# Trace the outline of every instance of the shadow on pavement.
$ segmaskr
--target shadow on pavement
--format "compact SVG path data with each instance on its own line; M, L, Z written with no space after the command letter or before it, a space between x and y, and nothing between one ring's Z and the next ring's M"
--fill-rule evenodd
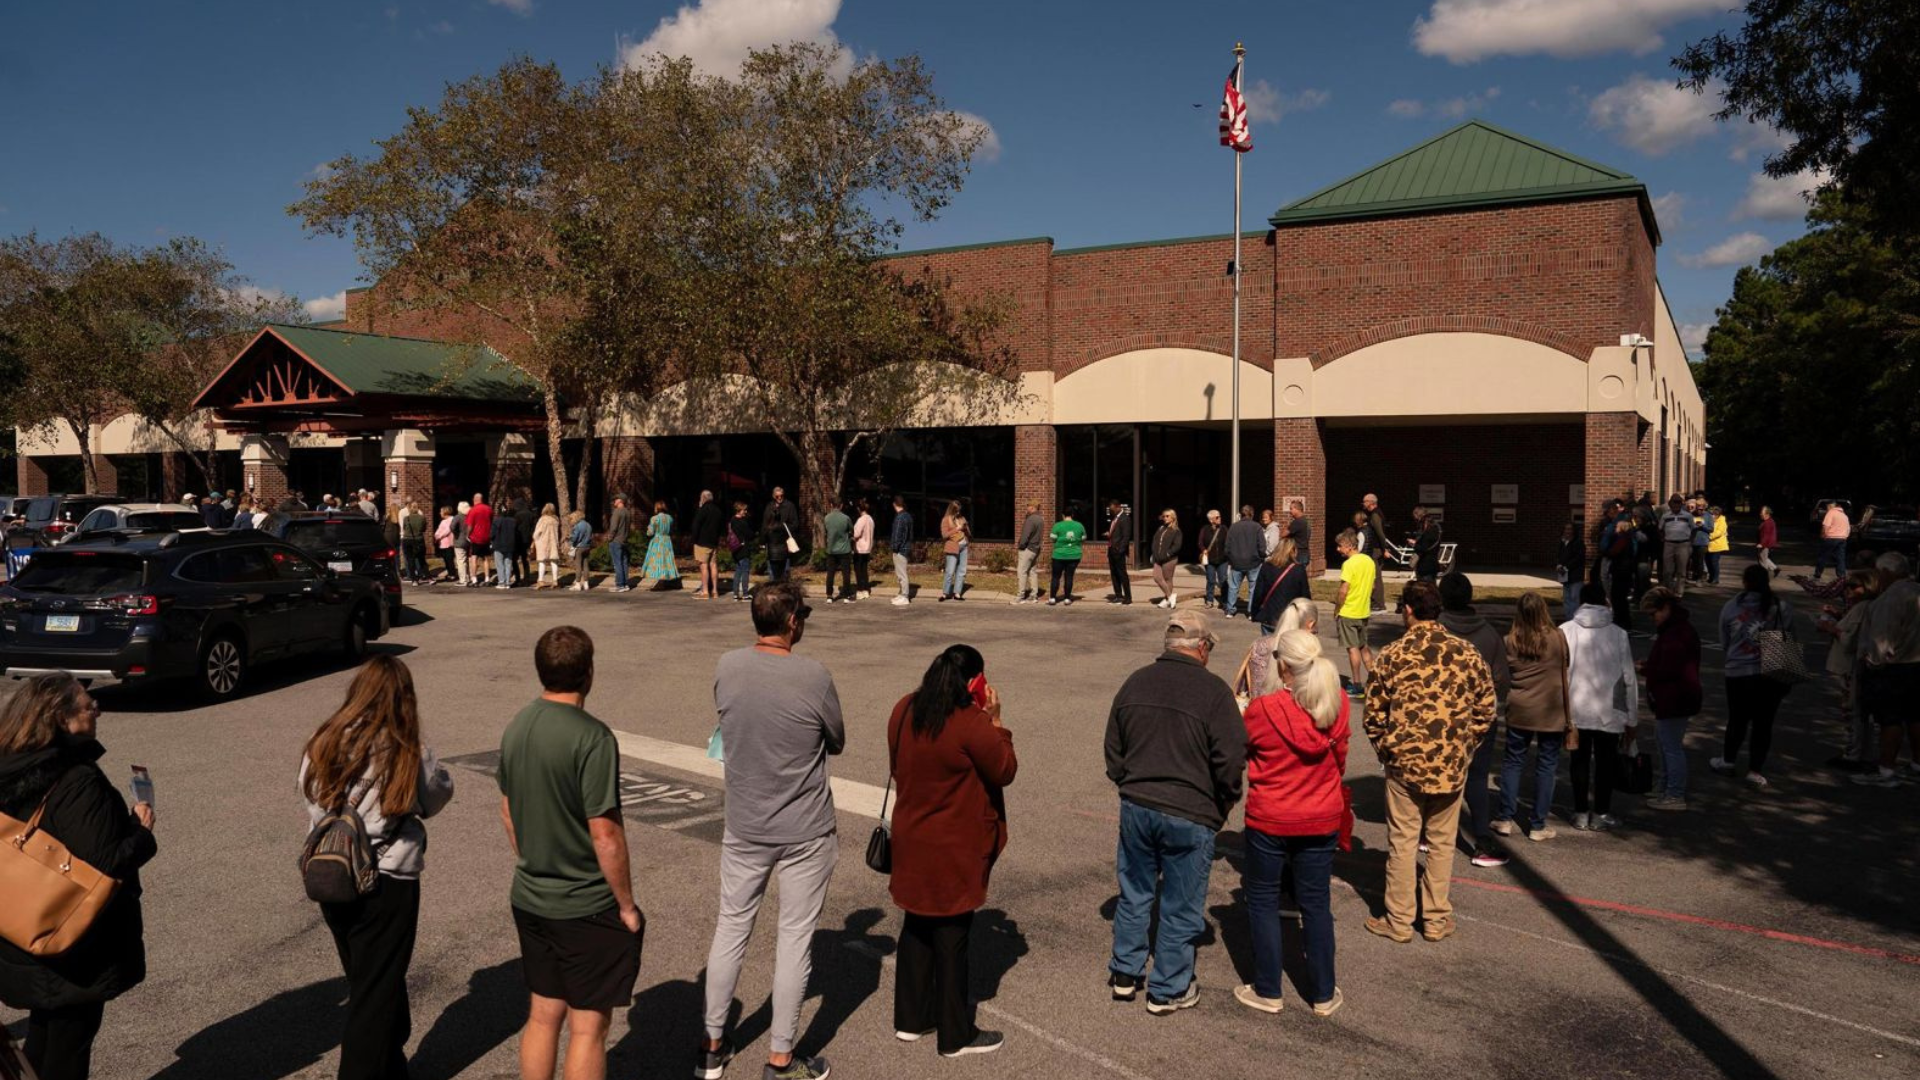
M153 686L135 687L119 684L103 686L94 692L100 699L103 710L110 712L157 714L181 712L208 707L213 703L190 682L183 680ZM233 700L241 701L327 675L357 667L359 662L350 662L336 654L298 657L264 663L247 671L240 694ZM367 656L383 655L403 657L417 650L417 646L386 641L376 641L368 645ZM324 718L324 713L315 713L314 723Z
M466 995L448 1005L420 1041L411 1060L411 1073L418 1080L451 1080L518 1032L527 1017L527 997L518 959L473 972Z
M996 997L1002 980L1029 951L1028 943L1018 924L1000 909L982 909L976 912L972 933L971 968L971 997L976 1002L991 1001Z
M347 982L342 976L278 994L256 1006L215 1023L186 1039L175 1050L177 1060L155 1074L150 1080L204 1080L213 1076L228 1080L280 1080L313 1066L331 1053L338 1044L345 1013Z
M650 986L635 997L627 1016L627 1031L609 1050L608 1073L613 1076L683 1080L697 1063L696 1052L703 1037L704 992L700 980L674 980ZM758 1075L758 1066L749 1060L734 1067L749 1075ZM735 1003L732 1020L738 1021L739 1005ZM736 1036L735 1045L745 1042Z

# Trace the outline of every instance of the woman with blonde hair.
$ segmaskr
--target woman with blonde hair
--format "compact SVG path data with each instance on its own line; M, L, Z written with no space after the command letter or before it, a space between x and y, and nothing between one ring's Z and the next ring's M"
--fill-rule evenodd
M1276 1013L1282 1009L1283 930L1280 915L1281 881L1289 871L1305 934L1306 992L1314 1015L1330 1016L1344 1001L1335 979L1333 926L1330 904L1331 863L1348 810L1343 780L1349 741L1349 700L1316 635L1300 629L1278 634L1274 655L1282 689L1255 699L1244 714L1247 737L1246 859L1243 880L1255 962L1254 982L1236 987L1235 999L1257 1011Z
M453 779L422 743L413 680L404 662L389 656L377 656L364 663L350 685L345 700L307 742L298 780L311 825L348 807L358 813L378 864L374 890L350 902L320 904L347 979L349 996L341 1046L340 1078L406 1077L405 1047L411 1028L406 982L418 924L420 885L427 839L422 820L440 811L453 797Z
M36 956L0 940L0 1003L27 1012L24 1053L28 1063L43 1080L84 1080L90 1072L92 1046L103 1019L104 1005L141 982L146 975L139 870L158 853L152 833L155 817L150 803L136 803L131 811L97 763L105 751L96 738L99 709L85 688L67 672L56 672L26 678L0 709L0 811L24 823L40 814L39 830L64 844L72 855L119 882L116 892L76 943L56 957Z
M592 530L582 510L574 510L569 516L565 545L571 550L571 558L575 571L574 580L570 588L575 591L588 591L590 587L590 566L589 562L592 545Z
M1247 676L1242 686L1236 686L1236 693L1250 697L1273 693L1282 688L1275 659L1280 637L1291 630L1304 630L1309 633L1317 633L1318 611L1316 602L1310 597L1300 597L1293 600L1280 612L1273 633L1256 639L1243 665Z
M1557 833L1548 823L1561 749L1575 738L1569 699L1569 644L1563 632L1555 626L1543 597L1531 590L1520 597L1513 626L1504 640L1512 685L1506 703L1507 734L1501 776L1501 807L1490 827L1498 835L1511 837L1518 812L1523 772L1530 742L1535 746L1535 794L1526 836L1536 842L1552 839Z
M1252 618L1261 626L1263 634L1272 635L1282 613L1298 598L1311 596L1311 588L1306 568L1297 563L1297 545L1293 539L1283 538L1263 562L1255 579L1252 597Z
M531 540L533 555L537 567L536 588L557 588L559 583L559 565L561 536L560 523L554 503L546 503L532 531Z
M1177 512L1167 507L1160 515L1161 524L1153 535L1149 550L1153 580L1163 594L1161 599L1155 602L1157 606L1171 609L1177 605L1177 596L1173 587L1173 578L1184 537L1178 525Z

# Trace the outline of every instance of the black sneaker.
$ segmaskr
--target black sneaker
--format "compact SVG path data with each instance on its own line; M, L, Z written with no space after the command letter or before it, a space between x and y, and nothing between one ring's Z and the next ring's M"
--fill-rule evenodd
M1144 987L1146 981L1144 976L1129 976L1116 972L1110 972L1109 984L1113 1000L1123 1002L1133 1002Z
M1198 983L1195 977L1182 993L1170 999L1161 999L1149 993L1147 999L1147 1012L1152 1015L1167 1015L1177 1011L1193 1007L1198 1001Z
M720 1080L726 1067L734 1057L735 1051L731 1044L723 1040L719 1049L708 1049L703 1039L701 1047L701 1062L693 1072L697 1080Z
M1004 1042L1004 1036L999 1032L979 1029L973 1039L965 1045L953 1051L941 1051L941 1057L954 1058L969 1055L991 1053L1000 1049Z
M763 1080L825 1080L830 1074L830 1066L826 1058L819 1056L807 1058L796 1055L785 1068L777 1068L769 1062L763 1070Z

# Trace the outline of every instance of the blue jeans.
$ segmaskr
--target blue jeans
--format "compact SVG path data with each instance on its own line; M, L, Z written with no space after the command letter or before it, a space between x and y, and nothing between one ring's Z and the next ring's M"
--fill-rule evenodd
M1685 798L1687 787L1688 769L1684 740L1691 717L1660 718L1656 722L1657 736L1663 764L1662 794L1670 798Z
M612 563L614 582L615 586L623 588L628 585L629 577L629 568L628 553L624 543L616 542L609 542L609 551Z
M1227 573L1228 579L1225 609L1230 613L1238 609L1241 588L1243 583L1247 585L1250 594L1247 603L1249 617L1253 614L1253 607L1258 598L1251 595L1251 590L1259 568L1244 571L1230 566Z
M1276 999L1283 997L1283 927L1278 915L1282 874L1291 866L1295 897L1303 920L1310 1004L1331 1000L1335 986L1335 940L1330 904L1331 866L1336 844L1336 834L1310 837L1273 837L1250 828L1245 831L1246 857L1243 882L1255 963L1254 987L1259 996Z
M733 577L733 595L743 599L748 597L751 574L752 558L744 546L736 556Z
M1563 621L1572 621L1580 606L1579 595L1584 582L1577 573L1570 573L1570 580L1563 584Z
M1709 551L1705 555L1707 584L1717 585L1720 581L1720 565L1722 553Z
M494 555L496 574L499 584L507 585L512 583L514 574L513 559L511 553L495 550Z
M1204 583L1203 601L1213 601L1224 610L1228 602L1226 591L1227 584L1228 568L1225 564L1210 562L1204 566Z
M1113 924L1114 946L1109 970L1133 978L1145 972L1150 949L1148 931L1155 897L1160 901L1158 939L1151 947L1153 965L1147 988L1151 996L1165 1001L1184 993L1194 977L1195 942L1204 929L1204 910L1216 832L1200 824L1122 800L1116 861L1120 893Z
M1520 783L1529 742L1537 741L1535 776L1535 794L1529 831L1546 827L1553 795L1558 761L1565 737L1563 732L1549 733L1515 730L1509 726L1501 776L1502 806L1500 817L1504 820L1514 820L1518 812Z
M942 595L959 596L964 593L969 551L968 546L963 545L957 554L947 554L945 558L942 589Z
M1837 577L1845 578L1847 571L1847 539L1821 539L1813 573L1813 580L1819 580L1825 568L1830 565L1836 567Z

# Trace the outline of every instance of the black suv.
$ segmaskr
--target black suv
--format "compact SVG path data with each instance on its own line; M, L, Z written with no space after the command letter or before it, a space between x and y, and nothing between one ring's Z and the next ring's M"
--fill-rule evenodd
M154 534L77 542L38 552L17 578L0 587L0 666L13 678L61 669L86 679L113 678L135 685L179 678L190 679L213 698L228 698L239 692L253 664L284 656L332 650L357 659L388 627L381 587L374 580L334 572L293 546L256 532Z
M388 543L381 522L358 514L333 514L300 513L289 516L277 532L283 539L305 551L333 571L372 577L380 582L386 597L390 621L397 621L402 605L402 587L396 550Z

